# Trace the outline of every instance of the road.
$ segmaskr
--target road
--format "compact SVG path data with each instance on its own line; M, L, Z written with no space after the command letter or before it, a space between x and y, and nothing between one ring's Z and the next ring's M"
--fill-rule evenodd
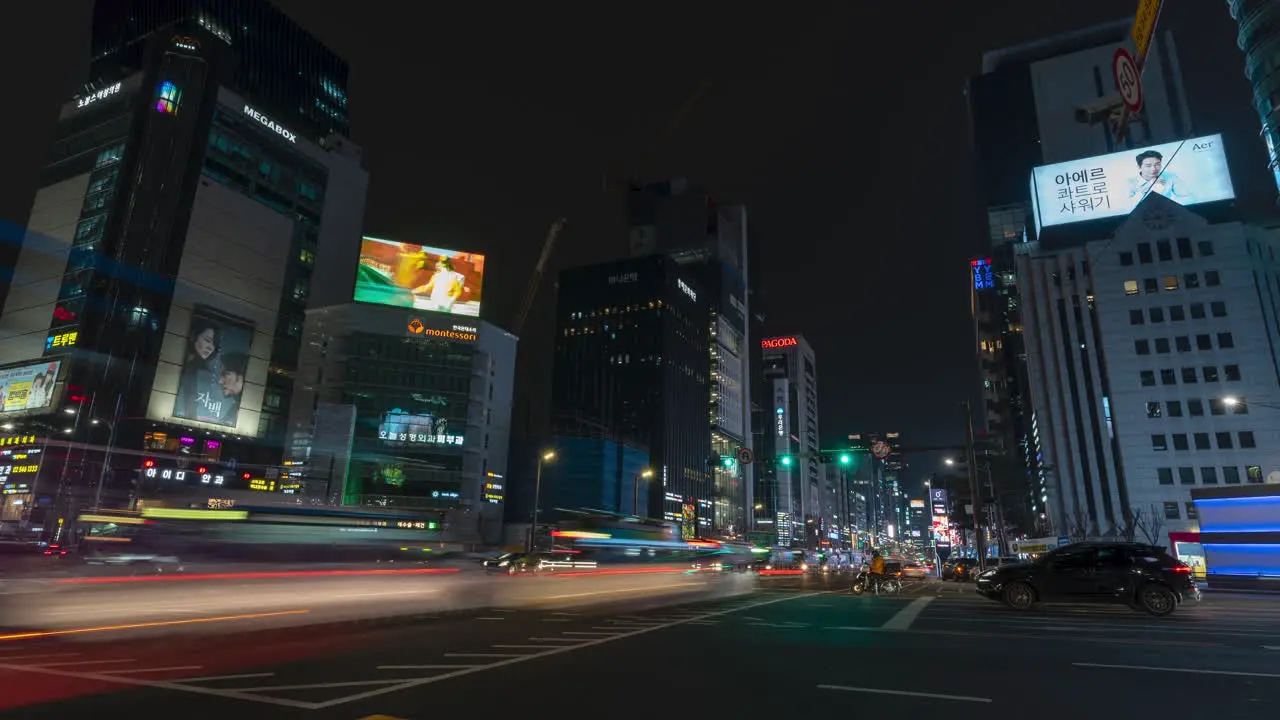
M899 598L852 597L841 584L806 578L761 579L754 593L644 610L615 606L489 611L381 626L349 624L192 638L86 642L70 637L9 642L0 646L0 695L11 716L32 720L111 716L262 719L287 717L353 720L378 716L415 720L461 713L486 717L544 711L579 714L708 711L752 717L799 713L946 713L949 718L990 718L993 712L1040 718L1209 716L1223 719L1267 717L1280 702L1280 600L1270 597L1216 594L1163 620L1112 607L1051 607L1022 615L975 596L968 585L915 583Z

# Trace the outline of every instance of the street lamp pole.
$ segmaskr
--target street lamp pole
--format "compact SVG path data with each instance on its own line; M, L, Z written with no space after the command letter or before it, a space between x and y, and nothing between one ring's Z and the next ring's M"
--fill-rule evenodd
M633 478L633 490L634 494L633 503L633 513L636 517L640 517L639 507L640 485L640 480L643 479L647 480L653 476L653 469L646 469ZM646 505L646 518L648 515L648 509Z
M532 519L527 546L527 552L532 553L535 548L540 501L541 477L544 463L555 459L556 455L555 451L546 451L539 457L537 465L535 484L535 495L534 499Z

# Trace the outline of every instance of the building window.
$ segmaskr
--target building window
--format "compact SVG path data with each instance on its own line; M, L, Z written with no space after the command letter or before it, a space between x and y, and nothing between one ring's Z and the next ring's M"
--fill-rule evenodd
M1145 321L1144 314L1141 309L1130 310L1130 321L1132 325L1139 325L1144 324Z
M1124 294L1127 296L1135 296L1139 294L1139 286L1137 280L1125 280L1123 285L1124 289Z
M1218 347L1221 349L1230 349L1234 347L1233 335L1231 332L1217 333Z
M1198 247L1199 253L1201 257L1212 257L1214 254L1214 248L1211 241L1198 241Z
M1180 237L1176 239L1176 242L1179 259L1190 259L1193 257L1190 239L1186 237Z
M1187 485L1195 485L1195 471L1193 467L1188 467L1184 466L1178 468L1179 480L1180 484Z
M1217 468L1212 466L1201 467L1201 480L1202 484L1218 484Z
M1246 398L1235 398L1230 406L1234 414L1248 414L1248 404Z
M1225 466L1222 468L1223 474L1223 479L1225 484L1240 484L1241 480L1240 479L1239 468L1236 466Z
M1186 513L1187 519L1194 520L1198 518L1198 517L1194 502L1190 501L1185 502Z
M1141 385L1146 387L1155 386L1156 384L1154 371L1140 371L1140 381Z
M1166 519L1175 520L1181 520L1179 504L1178 502L1164 502L1163 504L1165 516Z
M1212 340L1210 335L1206 334L1198 334L1196 337L1196 345L1198 350L1205 351L1212 350Z
M1151 434L1151 441L1152 449L1156 451L1168 451L1167 437L1163 434Z
M1260 466L1254 465L1246 466L1246 478L1247 482L1256 484L1263 482L1262 470Z
M1150 355L1150 345L1148 340L1135 340L1134 345L1136 354L1141 355Z
M160 84L157 95L157 100L155 108L157 112L168 114L176 114L180 103L181 92L175 84L169 81L165 81Z
M1185 310L1182 305L1177 305L1168 307L1169 315L1171 321L1183 321L1186 319Z
M1239 365L1226 365L1223 369L1226 381L1231 382L1237 382L1241 380L1241 375Z
M1154 342L1155 352L1158 354L1170 354L1170 344L1168 338L1157 338Z
M1164 291L1175 291L1179 289L1179 278L1175 275L1168 275L1163 278Z
M1159 240L1157 243L1157 255L1159 260L1163 262L1172 260L1172 250L1170 242L1167 240Z
M1133 252L1119 252L1119 262L1121 266L1132 266L1134 262Z
M1139 243L1137 246L1137 250L1139 261L1143 264L1149 264L1153 261L1150 243Z
M1187 289L1197 289L1200 285L1197 273L1185 273L1183 279L1183 286Z
M1216 318L1227 317L1227 312L1225 302L1221 301L1215 301L1210 303L1210 314Z
M1205 319L1205 309L1203 303L1192 303L1189 307L1190 315L1192 319Z
M1173 476L1173 472L1172 468L1158 468L1158 481L1160 485L1174 485Z
M1211 448L1209 434L1206 432L1196 432L1193 437L1196 450L1210 450Z
M1184 433L1176 433L1172 435L1173 447L1174 451L1187 451L1190 449L1188 440L1188 436Z
M1171 368L1166 368L1160 370L1161 382L1162 385L1176 385L1177 383L1176 372Z
M1198 382L1198 376L1195 367L1183 367L1181 370L1182 382L1185 384L1194 384Z
M1202 400L1198 399L1188 399L1187 404L1188 414L1193 417L1204 416L1204 409Z
M1221 283L1219 271L1205 271L1205 286L1212 287L1219 286Z
M1191 348L1190 340L1188 336L1179 336L1175 338L1175 346L1178 352L1189 352Z
M1214 416L1218 416L1225 415L1225 402L1220 398L1214 398L1209 400L1210 414Z
M1144 292L1148 294L1158 293L1159 289L1159 282L1157 278L1145 278L1143 281Z
M1149 318L1151 323L1164 323L1164 311L1162 307L1149 308Z
M1223 450L1232 449L1234 448L1232 436L1230 432L1215 432L1215 438L1217 443L1218 449Z
M1166 412L1169 417L1183 417L1183 410L1181 401L1166 401Z
M1238 433L1238 444L1241 449L1249 449L1256 448L1256 443L1253 431L1242 431Z
M1217 366L1204 366L1202 369L1204 383L1215 383L1219 381L1219 372Z
M1162 417L1162 405L1158 402L1147 402L1146 407L1147 417L1150 419L1154 419Z

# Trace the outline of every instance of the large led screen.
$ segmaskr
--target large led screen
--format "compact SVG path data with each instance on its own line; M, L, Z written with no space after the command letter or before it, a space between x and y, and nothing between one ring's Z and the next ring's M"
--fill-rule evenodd
M60 361L52 361L0 369L0 412L4 413L47 408L53 401L55 384L60 370Z
M476 317L480 315L481 297L484 269L484 255L365 237L362 244L354 295L355 301Z
M1231 199L1235 197L1220 134L1129 150L1035 168L1032 174L1032 192L1038 227L1045 227L1126 215L1149 193L1157 193L1184 206Z
M254 330L253 324L205 306L196 306L193 310L180 373L178 389L172 413L174 417L236 428L244 388Z

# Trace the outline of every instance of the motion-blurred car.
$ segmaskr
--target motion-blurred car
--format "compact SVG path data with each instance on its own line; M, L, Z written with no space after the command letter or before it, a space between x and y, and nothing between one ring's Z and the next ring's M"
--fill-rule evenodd
M548 552L540 552L524 555L509 565L508 574L555 572L596 569L598 565L596 561L587 557L576 551L557 550Z
M909 579L922 579L927 578L930 574L930 569L924 565L919 563L906 563L902 569L903 577Z
M1121 603L1156 616L1170 615L1185 601L1199 601L1202 595L1195 583L1191 567L1170 556L1162 546L1119 542L1088 542L1068 545L1046 553L1037 562L1012 564L984 572L977 579L977 593L1018 610L1027 610L1040 602Z
M483 561L482 566L487 572L507 572L510 566L524 557L527 553L519 552L508 552L493 558L490 558Z
M953 580L959 582L969 581L972 580L978 568L978 561L974 558L961 558L949 561L943 566L941 576L942 581Z

